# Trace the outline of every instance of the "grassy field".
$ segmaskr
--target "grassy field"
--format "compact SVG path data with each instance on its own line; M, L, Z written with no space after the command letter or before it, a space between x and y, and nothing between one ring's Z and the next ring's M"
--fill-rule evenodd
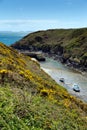
M5 46L4 44L0 43L0 130L87 130L87 104L86 104L72 96L68 93L66 89L59 85L46 74L40 67L39 63L35 61L32 61L30 57L25 56L19 53L10 47Z

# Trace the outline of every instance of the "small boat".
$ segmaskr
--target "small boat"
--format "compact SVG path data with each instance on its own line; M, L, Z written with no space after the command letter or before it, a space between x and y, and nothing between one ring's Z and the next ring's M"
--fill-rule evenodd
M59 81L63 83L65 82L64 78L60 78Z
M80 92L80 88L79 88L78 84L73 84L73 90L76 92Z

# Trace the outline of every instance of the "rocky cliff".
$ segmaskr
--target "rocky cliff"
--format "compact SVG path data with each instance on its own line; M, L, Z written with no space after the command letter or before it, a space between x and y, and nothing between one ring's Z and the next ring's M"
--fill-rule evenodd
M66 63L66 64L75 68L78 68L83 71L87 71L87 28L83 28L81 29L58 29L42 31L35 32L28 35L24 37L24 38L12 45L13 48L21 50L38 51L42 51L49 54L50 55L54 55L56 59L59 59L62 63Z

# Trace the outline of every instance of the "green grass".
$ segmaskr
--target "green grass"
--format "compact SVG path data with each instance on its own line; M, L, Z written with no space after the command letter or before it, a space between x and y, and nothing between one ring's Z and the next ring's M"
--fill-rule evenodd
M0 130L86 130L87 128L87 104L86 104L72 96L66 91L66 89L59 85L53 80L43 71L42 71L38 62L32 61L30 57L27 57L10 48L5 46L4 44L0 43Z

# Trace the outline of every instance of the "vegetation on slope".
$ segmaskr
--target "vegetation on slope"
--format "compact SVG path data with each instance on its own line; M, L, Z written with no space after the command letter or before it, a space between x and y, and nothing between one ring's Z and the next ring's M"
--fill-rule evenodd
M69 95L67 91L62 87L60 86L53 80L43 71L41 69L38 63L39 62L32 61L30 57L25 56L19 53L11 48L5 46L4 44L0 43L0 130L66 130L86 130L87 128L87 104L85 104L79 100L78 100L74 97Z
M57 29L44 31L40 31L33 33L30 34L26 36L21 40L11 46L17 49L29 50L33 51L32 50L36 51L41 50L44 52L61 56L61 58L62 62L66 63L67 62L71 63L75 66L73 67L84 67L84 69L87 69L87 28L84 28L80 29ZM75 65L73 64L74 62L75 64Z

